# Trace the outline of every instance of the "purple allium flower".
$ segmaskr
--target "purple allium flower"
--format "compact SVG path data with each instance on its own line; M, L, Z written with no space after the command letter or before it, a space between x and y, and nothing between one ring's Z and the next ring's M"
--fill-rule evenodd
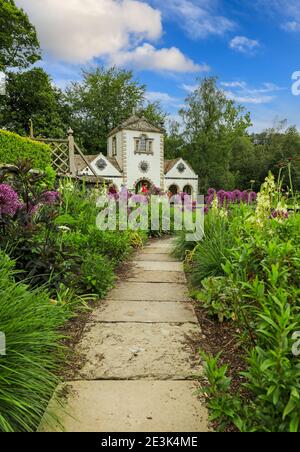
M211 195L207 196L205 200L208 205L211 205L213 202L215 195L214 193L213 195Z
M224 205L224 201L226 197L226 192L223 190L221 190L217 192L217 196L219 203L220 206L223 206Z
M229 204L233 201L233 197L232 192L226 192L224 198L226 201L227 206Z
M55 204L59 199L60 195L61 194L57 191L47 191L42 194L42 201L44 204L51 205Z
M134 195L131 197L131 201L135 203L146 204L148 204L148 200L147 196L143 195Z
M174 195L171 198L171 202L172 202L177 205L178 204L182 204L182 200L180 195L178 194Z
M0 184L0 215L7 215L14 216L19 208L21 207L21 203L19 202L18 195L9 185L4 184Z
M213 188L209 188L207 194L208 192L208 196L214 196L216 194L216 190Z
M283 219L288 219L289 217L289 213L287 211L281 210L274 210L271 215L273 219L278 219L276 218Z
M249 202L252 203L256 201L257 199L257 193L252 191L251 193L250 191L249 198Z
M240 202L242 199L242 192L239 190L237 189L232 192L232 198L233 202Z
M247 191L243 191L242 194L242 201L246 203L249 203L249 192Z
M38 211L40 207L40 206L41 205L37 204L30 203L28 207L28 213L31 215L33 215L38 212ZM26 206L21 206L24 207Z
M162 195L162 191L159 187L155 186L152 188L153 195Z
M127 202L130 197L130 194L126 187L123 187L120 192L119 195L119 199Z

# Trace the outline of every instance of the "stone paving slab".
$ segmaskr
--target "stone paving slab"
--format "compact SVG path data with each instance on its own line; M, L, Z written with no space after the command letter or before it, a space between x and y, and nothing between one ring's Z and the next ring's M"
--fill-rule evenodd
M158 247L145 247L140 251L139 255L152 254L157 254L168 255L170 254L170 250L169 247L162 248Z
M146 271L142 269L138 268L134 268L129 271L126 280L128 282L144 282L142 283L154 282L158 283L163 282L167 283L186 284L186 278L184 273L182 272L155 271Z
M153 302L131 301L126 302L122 301L111 301L105 303L93 312L91 317L91 321L96 322L128 322L159 323L182 323L187 322L198 323L198 321L193 308L190 303L176 302Z
M183 272L183 264L180 262L155 262L135 261L130 262L137 268L142 269L148 271L160 271L179 272Z
M60 411L61 421L66 432L182 432L208 432L208 416L207 411L199 399L195 396L198 386L195 382L187 381L77 381L65 385L69 393L64 412L53 401L49 408L49 412L54 411L57 415ZM61 430L58 425L50 425L44 420L39 428L40 432L53 432ZM72 413L71 417L66 413Z
M142 251L131 259L136 262L142 261L145 262L171 262L178 263L178 259L168 254L160 254L146 253Z
M120 282L116 288L112 290L108 296L107 300L125 301L123 302L130 301L184 301L188 300L188 292L186 287L181 284L157 283L144 283L124 282Z
M114 323L110 324L102 323L92 323L87 325L77 349L80 355L84 356L85 361L82 368L78 373L78 379L98 380L103 379L143 379L174 380L189 378L196 373L201 374L199 358L195 356L192 344L193 339L200 334L200 326L192 323L187 323L179 325L173 324Z

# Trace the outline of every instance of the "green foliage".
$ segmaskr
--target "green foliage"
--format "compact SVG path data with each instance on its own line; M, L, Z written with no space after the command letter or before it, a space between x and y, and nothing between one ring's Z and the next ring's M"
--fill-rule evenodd
M58 382L58 378L55 376L63 350L60 344L61 334L57 332L71 314L60 304L51 304L47 293L40 290L29 290L27 286L15 282L14 263L0 250L0 330L5 332L7 356L0 356L0 431L8 432L17 431L34 431L44 413L47 404Z
M194 259L191 269L194 286L194 296L207 310L209 315L216 316L222 321L231 319L236 322L239 335L237 339L245 351L246 371L242 373L243 381L240 390L230 391L229 380L226 375L229 366L218 366L219 356L215 358L206 356L205 373L210 385L204 389L209 398L209 406L214 420L218 420L221 429L232 423L241 431L290 432L300 432L300 370L299 359L294 350L295 338L300 330L299 290L300 258L300 235L299 231L300 215L296 209L283 217L271 215L277 205L283 206L287 203L294 207L294 203L284 198L274 183L273 178L269 176L258 197L258 203L255 211L248 205L230 208L225 217L216 211L208 218L207 231L204 241L197 245L193 253ZM214 273L208 279L202 265ZM202 249L206 241L208 245L202 250L201 258L197 258L198 248ZM215 263L211 267L205 265L206 261ZM221 239L218 233L224 228ZM268 187L272 187L272 192L268 192ZM220 251L219 260L215 257ZM216 264L221 261L221 268Z
M223 264L225 263L228 249L233 245L234 238L229 231L229 224L228 219L220 216L213 211L212 211L205 217L205 236L203 240L197 244L193 254L193 259L191 267L191 278L192 282L196 287L200 287L203 279L210 277L224 275Z
M0 162L7 164L17 164L21 160L27 159L31 161L34 169L46 170L50 175L49 167L51 164L51 150L49 146L32 140L28 138L21 137L17 134L2 130L0 130Z
M25 68L39 60L40 56L39 43L34 26L30 22L26 13L21 9L16 6L14 0L0 0L0 71L10 67Z
M219 321L222 322L225 320L235 320L236 318L235 305L234 300L236 288L231 286L226 277L211 277L203 280L202 283L202 287L201 291L195 291L194 297L207 311L212 316L217 316Z
M28 71L16 73L12 72L8 74L6 85L6 95L0 97L0 124L8 130L15 132L21 135L29 135L30 129L30 119L32 122L35 137L58 138L64 138L70 121L69 109L65 104L63 95L57 88L53 87L52 81L49 75L41 68L34 68Z
M90 152L95 154L101 152L106 153L107 149L107 135L114 128L118 126L126 119L131 116L134 109L144 113L150 120L159 123L164 122L164 114L162 113L158 104L150 104L144 110L146 87L134 79L132 72L113 67L108 69L100 68L83 71L83 82L72 83L66 92L68 104L71 106L72 116L72 120L71 125L81 145Z
M211 185L218 189L222 188L231 189L235 187L235 177L230 167L231 159L231 153L233 144L237 138L245 136L247 129L251 126L250 115L244 113L244 109L240 106L236 105L233 101L227 99L223 91L218 88L216 78L205 78L199 85L194 92L191 93L186 100L186 106L180 112L184 125L185 157L192 165L196 172L200 177L200 191L205 192Z
M100 254L90 254L88 251L83 257L83 261L81 266L82 276L82 282L85 291L87 290L98 295L101 298L105 296L108 290L112 288L115 280L114 273L114 264L111 262L104 256Z

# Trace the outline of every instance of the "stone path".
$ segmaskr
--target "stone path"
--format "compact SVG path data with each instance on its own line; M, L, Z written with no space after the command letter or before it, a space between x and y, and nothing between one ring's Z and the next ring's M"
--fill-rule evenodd
M49 409L59 416L66 432L199 432L208 431L207 411L195 394L198 386L191 376L201 373L199 361L194 355L192 344L193 338L200 334L200 328L191 303L188 299L185 276L181 264L169 255L171 240L167 239L152 242L134 256L127 280L120 281L101 306L94 311L78 346L78 352L84 356L84 364L72 382L67 382L67 397L65 410L61 410L55 402L50 403ZM58 426L50 426L43 422L40 431L56 431Z

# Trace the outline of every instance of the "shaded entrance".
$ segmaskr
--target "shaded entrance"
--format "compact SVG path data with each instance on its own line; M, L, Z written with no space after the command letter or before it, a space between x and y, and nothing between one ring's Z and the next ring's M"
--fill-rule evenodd
M191 186L189 185L187 185L183 188L183 192L191 196L193 191Z
M173 195L174 195L178 194L179 190L177 186L175 185L171 185L169 188L169 192Z
M148 193L151 189L151 184L147 179L139 181L136 185L135 191L138 195L138 193Z

